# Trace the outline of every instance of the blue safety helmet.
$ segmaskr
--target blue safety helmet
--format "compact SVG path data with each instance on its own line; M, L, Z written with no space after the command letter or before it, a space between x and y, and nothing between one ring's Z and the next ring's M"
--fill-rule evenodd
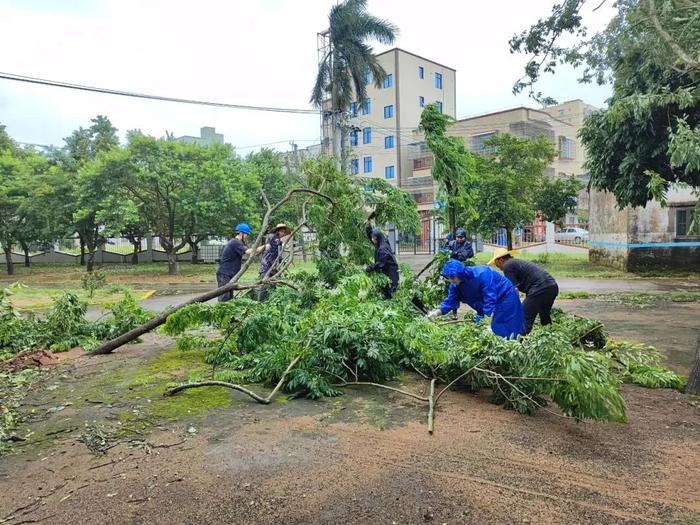
M241 223L236 226L235 231L237 233L242 233L247 235L251 235L252 234L252 230L250 226L245 223Z
M456 230L456 237L465 237L466 239L466 232L464 228L460 228Z

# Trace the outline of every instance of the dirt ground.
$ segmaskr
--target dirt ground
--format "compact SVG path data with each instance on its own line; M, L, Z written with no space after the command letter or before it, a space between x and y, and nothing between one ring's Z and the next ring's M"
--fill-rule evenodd
M216 389L190 391L168 399L161 395L167 384L193 371L198 355L172 351L170 339L148 336L142 344L130 346L111 356L68 358L48 370L44 379L32 388L22 407L26 421L17 432L27 440L17 444L12 454L0 459L0 523L167 524L285 524L370 523L395 524L628 523L700 524L700 400L672 391L623 386L629 419L627 424L577 422L559 416L556 410L526 417L488 403L486 393L447 392L437 409L435 435L427 434L425 406L420 402L391 392L362 388L335 399L319 401L281 399L269 406L258 405L237 393ZM634 334L645 342L690 338L697 329L697 304L685 304L677 311L624 310L617 314L594 301L567 302L566 309L589 308L588 315L609 318L609 331ZM424 394L425 382L411 374L402 378L403 388ZM92 453L86 445L102 439L103 453ZM665 320L651 330L653 320Z

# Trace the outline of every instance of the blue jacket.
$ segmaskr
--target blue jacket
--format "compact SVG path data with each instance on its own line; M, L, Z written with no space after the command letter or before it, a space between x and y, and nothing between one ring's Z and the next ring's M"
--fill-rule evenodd
M494 333L503 337L510 338L524 333L524 314L518 293L510 281L498 272L485 265L466 267L459 261L450 258L443 268L442 275L447 278L455 276L461 280L459 285L453 283L449 286L448 295L439 307L443 314L455 309L463 302L473 308L479 316L493 316L491 326Z
M475 256L474 255L472 244L470 241L466 240L462 243L460 243L456 240L454 240L449 243L449 248L451 252L451 258L463 262Z

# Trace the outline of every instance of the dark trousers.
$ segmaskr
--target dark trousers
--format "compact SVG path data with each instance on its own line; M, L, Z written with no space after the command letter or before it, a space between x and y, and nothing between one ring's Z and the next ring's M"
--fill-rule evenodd
M224 274L217 272L216 276L217 282L217 286L221 287L227 284L234 276L232 275ZM219 296L218 299L219 302L223 302L231 300L233 297L233 290Z
M530 333L537 315L539 315L541 325L546 325L551 324L551 309L559 291L558 286L554 285L532 294L527 295L523 303L523 307L525 318L525 334Z

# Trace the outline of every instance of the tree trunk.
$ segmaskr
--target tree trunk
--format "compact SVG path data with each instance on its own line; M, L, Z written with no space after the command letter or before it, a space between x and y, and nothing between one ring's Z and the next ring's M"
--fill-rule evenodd
M168 271L169 275L179 275L179 264L177 260L177 253L173 247L167 252L168 264Z
M506 227L506 231L507 249L512 251L513 247L513 232L512 228Z
M5 244L4 246L4 250L7 268L7 275L14 275L14 264L12 258L11 246L9 246Z
M85 266L86 262L85 253L85 241L82 235L80 237L80 264L81 266Z
M452 233L453 239L456 234L456 210L454 204L448 204L448 222L449 232Z
M96 250L94 249L89 249L87 255L86 269L88 273L89 273L93 272L95 264L95 256Z
M24 255L24 266L28 268L31 266L31 260L29 252L29 247L26 243L22 243L22 247Z
M341 119L340 110L334 110L332 115L333 143L333 155L336 162L336 166L339 171L342 171L342 142Z
M199 248L198 243L192 242L189 243L190 246L191 252L191 263L194 264L198 264L199 262Z
M698 336L696 347L695 358L693 367L689 376L687 385L684 393L695 395L700 395L700 336Z
M138 254L141 250L141 241L139 240L140 241L132 242L133 248L133 250L131 258L131 264L133 265L137 265L138 263Z

